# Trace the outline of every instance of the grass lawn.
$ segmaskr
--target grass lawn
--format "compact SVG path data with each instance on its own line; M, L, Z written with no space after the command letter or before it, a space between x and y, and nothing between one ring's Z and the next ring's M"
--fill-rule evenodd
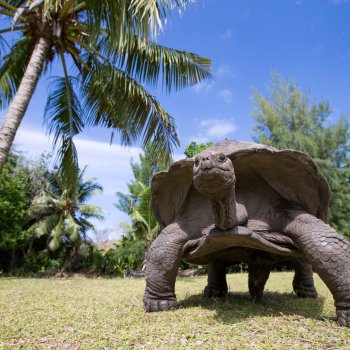
M315 276L319 296L316 300L298 299L292 293L292 273L272 273L266 287L265 295L262 304L252 303L247 292L247 274L228 275L228 281L231 293L225 300L206 300L200 295L206 283L206 277L178 278L176 286L180 309L174 312L153 313L145 314L142 307L142 297L145 284L144 279L28 279L6 278L0 279L0 349L179 349L183 348L214 349L350 349L350 328L341 328L335 321L335 311L331 294L319 278Z

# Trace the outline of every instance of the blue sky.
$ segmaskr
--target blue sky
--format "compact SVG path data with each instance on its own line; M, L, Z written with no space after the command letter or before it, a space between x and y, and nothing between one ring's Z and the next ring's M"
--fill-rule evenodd
M152 91L176 121L182 147L176 150L176 158L180 157L187 144L193 140L201 142L220 140L224 138L243 140L252 140L252 90L257 89L264 94L268 93L267 86L274 70L287 79L293 79L303 91L309 93L312 102L328 99L334 112L332 116L333 121L350 112L350 20L350 0L200 0L188 6L181 16L175 12L157 41L162 45L192 52L212 59L214 79L168 96L160 90ZM128 219L112 206L117 191L126 191L126 184L132 177L129 164L131 156L137 160L138 147L126 149L117 145L109 146L109 131L92 129L81 134L77 142L81 166L88 165L88 177L95 177L105 188L104 196L95 197L92 201L107 210L106 220L96 226L112 228L120 235L119 223ZM42 126L43 106L46 98L47 86L44 80L38 87L15 141L18 147L33 157L45 149L50 150L49 141Z

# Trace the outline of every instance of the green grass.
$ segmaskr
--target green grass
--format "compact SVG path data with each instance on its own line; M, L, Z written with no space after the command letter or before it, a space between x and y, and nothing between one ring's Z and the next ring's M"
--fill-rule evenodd
M145 284L144 279L16 279L6 278L0 279L0 349L183 349L266 349L350 349L350 329L339 327L335 321L335 311L331 294L319 278L315 275L319 298L313 300L299 299L292 294L292 273L272 273L266 287L265 295L262 304L252 303L247 292L247 274L228 275L228 282L232 293L224 300L207 300L200 296L206 283L206 277L179 278L176 285L180 309L174 312L153 313L145 314L142 307L142 296Z

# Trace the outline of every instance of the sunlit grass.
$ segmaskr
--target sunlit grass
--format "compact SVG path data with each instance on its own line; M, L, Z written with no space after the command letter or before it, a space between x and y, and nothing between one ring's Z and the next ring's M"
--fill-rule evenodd
M335 321L335 310L331 295L323 283L315 276L319 296L317 300L299 299L291 292L292 273L272 273L267 284L263 304L252 303L247 292L247 274L228 275L228 282L232 293L224 300L206 300L200 295L206 283L206 276L178 279L176 286L180 309L174 312L144 314L142 306L142 298L145 282L141 279L0 279L0 349L180 349L184 347L206 349L350 349L350 329L339 327Z

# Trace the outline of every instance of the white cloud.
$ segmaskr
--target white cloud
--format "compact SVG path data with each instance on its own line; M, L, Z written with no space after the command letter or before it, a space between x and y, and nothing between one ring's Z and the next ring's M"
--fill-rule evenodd
M128 217L123 213L117 210L113 204L116 202L115 192L127 192L127 184L133 177L130 162L131 157L137 160L141 150L135 147L130 147L126 148L119 145L110 145L107 143L92 141L80 138L75 141L78 153L80 167L88 166L86 172L86 178L96 178L98 183L102 185L104 190L102 195L97 195L91 198L91 203L100 206L106 211L105 220L102 222L94 221L94 223L99 229L108 228L115 230L115 235L121 235L121 230L118 224L122 221L130 222ZM51 152L51 141L49 137L45 136L44 132L25 129L20 129L15 140L16 149L23 152L28 158L36 158L44 152Z
M216 141L221 140L227 137L237 129L237 127L234 123L232 119L218 118L208 119L202 120L198 122L198 133L190 138L190 141L194 141L198 143L205 143L209 141Z
M206 134L211 138L217 139L225 137L236 130L237 128L238 127L234 124L232 120L224 119L208 119L200 122L201 127L206 129Z
M222 65L218 67L215 73L216 78L220 79L224 78L228 78L233 79L237 78L237 75L234 73L229 65Z
M193 142L191 141L198 143L198 144L205 143L209 142L210 140L208 136L193 136L190 138L190 142Z
M218 97L222 99L223 99L224 103L226 104L230 104L232 101L232 91L228 89L224 89L222 90L218 93Z
M232 29L228 28L230 29L228 29L221 35L221 39L224 40L230 40L232 37L232 33L233 35Z
M212 88L214 84L212 81L204 81L197 84L192 87L195 92L198 93L203 93L209 92Z

